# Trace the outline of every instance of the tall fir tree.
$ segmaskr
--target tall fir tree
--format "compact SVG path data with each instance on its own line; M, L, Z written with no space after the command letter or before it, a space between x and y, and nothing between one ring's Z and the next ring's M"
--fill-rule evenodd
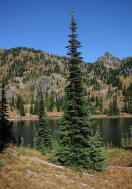
M33 113L33 108L34 100L32 95L32 98L30 108L30 114L33 115L34 111Z
M51 149L52 144L51 143L51 138L50 131L49 127L47 123L46 116L44 108L43 94L40 92L39 110L39 114L38 119L39 117L38 125L35 129L34 144L35 149L41 151L43 153L44 153L48 150Z
M0 153L8 144L9 143L10 143L12 139L12 127L13 123L12 122L8 120L8 112L7 108L8 109L6 97L5 92L5 86L3 81L2 85L2 89L0 101Z
M117 93L113 100L113 111L114 115L118 115L119 113L118 102L118 98Z
M128 113L131 113L132 115L132 97L130 96L128 100Z
M33 114L38 115L39 115L39 107L38 96L35 101L33 112Z
M56 151L56 158L58 162L64 165L71 165L75 167L82 168L89 168L99 170L103 170L106 165L106 158L102 147L99 149L100 144L99 140L94 141L95 138L100 138L94 134L93 129L94 122L90 118L90 113L89 108L87 104L86 95L83 85L83 74L81 70L81 63L82 59L80 56L81 52L78 52L78 48L82 46L77 39L77 35L76 31L77 27L77 24L74 19L74 14L72 9L72 15L70 28L71 32L69 36L70 40L68 41L69 45L67 46L68 52L67 54L70 56L69 63L69 75L67 81L67 85L65 89L65 97L64 110L64 114L59 123L59 127L58 138L59 136L58 145ZM98 142L98 147L99 151L95 148ZM98 154L99 158L95 158Z
M23 96L17 96L17 100L16 105L17 110L20 112L20 116L25 116L24 107L24 103L22 97Z

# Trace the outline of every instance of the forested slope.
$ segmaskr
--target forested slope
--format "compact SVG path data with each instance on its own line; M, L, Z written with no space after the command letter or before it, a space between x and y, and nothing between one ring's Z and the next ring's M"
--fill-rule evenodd
M9 102L10 106L10 111L14 111L18 110L19 114L24 116L28 112L31 114L37 114L38 110L39 92L42 91L44 96L46 110L50 112L55 111L63 111L64 90L65 80L68 74L68 58L55 55L47 53L42 51L24 47L16 47L18 48L6 49L0 49L0 82L4 79L6 82L6 87L7 95ZM115 115L121 113L132 113L132 57L128 57L122 60L118 58L111 55L110 53L106 52L104 56L99 57L97 61L93 63L88 63L82 62L82 67L84 75L84 83L88 99L88 103L93 104L92 114L102 114Z

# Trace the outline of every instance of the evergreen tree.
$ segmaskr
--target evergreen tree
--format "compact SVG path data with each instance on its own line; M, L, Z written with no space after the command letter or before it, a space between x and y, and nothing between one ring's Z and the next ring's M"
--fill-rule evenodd
M109 85L108 91L107 98L111 98L112 94L112 92L110 87Z
M123 112L128 113L128 106L126 101L125 100L124 105L122 109Z
M128 113L131 113L132 115L132 97L129 97L128 104Z
M38 98L36 98L34 106L33 114L38 115L39 113L39 105Z
M2 84L2 92L0 102L0 152L6 147L9 142L11 142L12 138L11 129L12 131L12 124L13 126L12 121L11 123L8 119L8 117L7 102L5 93L5 89L4 82Z
M93 141L92 143L94 144L92 145L90 150L91 150L90 154L92 158L92 161L91 162L92 166L91 166L94 170L98 170L100 171L106 168L107 163L105 161L104 163L104 158L105 160L106 156L104 152L104 147L101 136L100 132L99 127L97 127L96 132L93 137L92 139Z
M25 116L24 107L24 105L23 100L21 96L17 96L17 100L16 105L17 110L19 111L21 116Z
M111 101L109 105L108 116L114 115L113 108L113 103Z
M44 108L44 104L43 97L42 93L40 93L39 111L39 114L38 119L39 117L38 128L37 126L35 130L34 143L35 149L36 149L42 152L43 154L47 149L48 151L51 147L51 140L50 129L48 128L47 119L46 121L46 116Z
M97 95L96 97L96 107L100 106L99 105L99 100Z
M89 108L87 105L86 95L83 86L83 75L81 71L81 62L82 58L80 56L81 53L77 50L81 45L77 38L77 32L76 34L77 25L74 19L73 10L72 15L71 23L70 27L71 31L69 43L69 46L67 46L68 52L67 54L70 55L69 66L69 76L67 80L67 85L65 89L65 96L64 113L59 123L59 127L58 138L59 136L58 146L56 150L56 156L59 163L66 165L71 165L80 168L89 168L99 170L103 170L106 165L105 156L103 148L99 151L93 146L100 145L99 140L94 141L95 136L97 137L93 132L93 128L94 122L90 119L90 115ZM94 158L98 156L98 158Z
M54 104L54 94L52 90L51 94L50 99L49 111L52 112L53 112Z
M11 101L12 107L15 107L15 101L13 96L12 95Z
M103 99L101 97L100 102L100 113L104 112L103 111Z
M22 99L20 106L20 116L25 116L24 105L23 101Z
M30 114L33 115L34 111L33 113L33 108L34 100L32 95L32 97L30 109Z
M33 104L31 102L30 110L30 114L33 115Z
M113 111L114 115L118 115L119 113L118 102L117 93L115 97L114 96L113 105Z

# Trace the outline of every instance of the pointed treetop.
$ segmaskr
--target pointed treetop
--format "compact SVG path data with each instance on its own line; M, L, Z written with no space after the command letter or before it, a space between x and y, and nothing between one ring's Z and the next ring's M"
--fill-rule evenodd
M74 8L72 8L72 18L74 15Z

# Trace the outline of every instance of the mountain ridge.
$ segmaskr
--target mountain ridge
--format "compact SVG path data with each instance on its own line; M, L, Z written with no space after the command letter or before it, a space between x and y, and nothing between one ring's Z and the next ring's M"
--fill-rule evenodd
M61 107L63 103L65 81L68 75L68 57L54 55L40 50L36 50L31 48L21 47L6 49L0 49L0 83L4 77L6 83L8 98L12 105L12 97L14 97L15 104L18 96L22 96L24 107L27 112L29 112L29 107L31 107L32 96L36 101L40 88L43 92L47 109L51 111L60 111L63 109ZM115 57L108 52L106 52L103 56L99 57L94 63L90 63L82 62L81 66L84 76L84 85L86 89L88 100L96 110L96 113L104 113L110 109L110 106L117 94L118 96L118 104L119 112L121 112L126 103L131 100L132 70L132 57L127 57L121 60L119 58ZM128 90L125 95L123 92L124 89ZM13 107L14 110L17 107ZM35 105L33 103L33 108ZM52 108L49 107L52 106Z

